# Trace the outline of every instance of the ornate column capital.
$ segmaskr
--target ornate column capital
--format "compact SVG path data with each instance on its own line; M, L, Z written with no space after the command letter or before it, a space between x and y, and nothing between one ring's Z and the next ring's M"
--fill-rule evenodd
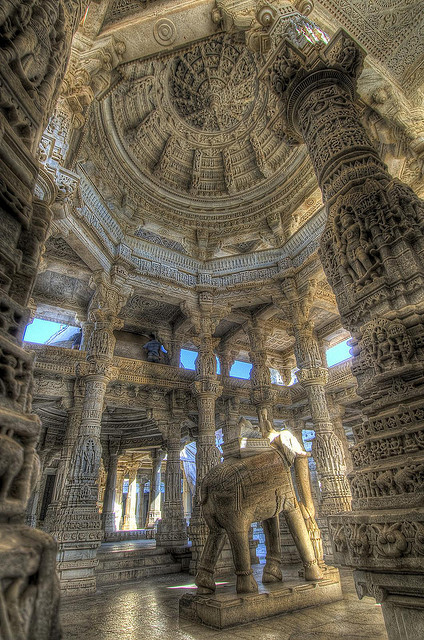
M192 384L190 388L192 392L196 397L200 397L216 399L222 394L223 387L218 381L213 379L203 378L203 379L196 381Z
M320 385L325 386L328 381L328 370L323 367L304 367L306 368L299 369L296 374L298 379L301 384L305 386L312 385Z
M304 125L301 121L301 114L298 109L307 95L316 89L338 85L354 99L356 82L362 70L366 52L341 28L326 47L322 41L313 45L305 40L301 49L287 37L282 40L268 59L260 77L281 100L283 108L282 113L284 119L285 133L301 143L304 136ZM309 114L312 118L316 114Z

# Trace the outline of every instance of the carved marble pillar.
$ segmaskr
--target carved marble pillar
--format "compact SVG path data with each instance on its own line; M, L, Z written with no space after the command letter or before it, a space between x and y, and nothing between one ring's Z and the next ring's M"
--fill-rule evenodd
M0 35L3 45L0 52L0 175L0 346L2 369L0 376L0 454L3 479L0 494L0 537L2 544L0 555L0 598L2 602L1 637L26 639L30 636L43 640L59 636L57 617L58 589L55 567L55 543L47 534L21 524L32 489L36 485L37 469L35 449L40 429L39 419L31 413L32 357L22 349L22 338L29 313L27 307L51 215L49 206L54 200L56 193L42 193L43 202L32 199L39 168L35 155L40 134L51 111L69 57L71 40L82 15L83 2L63 0L48 3L48 10L40 10L42 3L29 3L23 0L1 3L0 22ZM16 598L16 592L23 593L30 584L31 598ZM20 575L16 574L17 562L22 568ZM39 59L34 63L34 51L38 52ZM40 60L39 66L34 74L34 65Z
M109 450L107 475L106 484L103 501L102 518L102 527L105 534L114 532L116 529L116 519L115 508L116 490L119 454L115 447L114 449Z
M69 487L67 480L70 469L69 469L72 458L72 453L77 439L78 431L81 422L84 391L84 380L77 376L74 385L73 404L68 410L68 421L66 429L57 472L52 501L48 507L45 520L43 526L43 530L53 533L56 528L56 523L60 515L62 507L66 502Z
M264 438L273 428L273 410L274 396L271 384L270 370L268 364L268 356L266 348L266 342L267 332L264 325L259 325L254 321L248 321L245 326L249 338L250 346L250 356L252 367L250 376L252 388L251 394L253 402L257 409L260 430Z
M411 640L424 632L424 560L423 549L424 515L424 449L420 444L424 435L424 295L424 204L408 186L390 176L363 128L355 102L355 84L362 67L363 53L347 34L340 30L326 47L299 49L284 40L268 62L267 70L270 86L282 99L283 115L289 135L305 141L312 160L328 215L327 222L321 241L321 259L338 304L343 324L351 332L354 358L352 370L358 381L358 394L362 399L363 422L355 431L356 443L352 451L354 469L351 475L353 512L330 517L336 562L356 569L354 575L359 595L372 595L381 603L390 640ZM313 402L320 403L321 395L317 394Z
M152 459L152 468L150 484L148 514L146 522L146 527L149 528L155 526L156 522L161 519L161 468L162 462L165 456L165 452L161 449L154 449L151 455Z
M236 351L232 350L225 346L224 347L220 346L217 350L217 354L219 359L220 365L220 374L222 378L229 377L230 375L230 371L234 363L237 353Z
M294 328L296 342L295 347L296 362L299 368L297 375L299 381L305 388L308 398L311 415L316 435L313 444L312 453L317 466L317 473L320 481L321 491L319 512L321 517L351 509L351 496L346 474L346 468L342 445L334 430L328 409L325 391L325 385L328 379L328 370L321 366L321 356L318 344L313 332L312 324L308 323L296 324Z
M223 436L224 444L226 444L239 436L240 402L238 397L232 396L224 398L224 413Z
M137 528L136 517L137 496L136 492L137 486L137 474L140 464L138 460L137 462L130 466L128 470L128 474L129 480L127 497L125 506L125 510L123 526L123 530L133 530Z
M335 433L340 440L343 450L346 468L348 474L352 472L353 466L352 457L350 452L345 430L343 424L343 417L345 413L345 407L340 405L332 398L327 396L327 402L329 409L331 421L332 422Z
M192 543L192 560L190 566L190 573L195 573L208 533L208 529L201 512L200 499L200 489L201 481L208 471L220 462L220 455L216 445L215 433L216 429L215 420L215 406L217 397L221 394L222 390L216 375L216 359L214 351L216 342L209 333L202 336L199 345L198 357L196 361L196 380L193 384L192 391L197 400L198 412L198 429L196 461L196 486L189 529L189 536Z
M167 455L165 481L165 498L163 508L163 515L158 525L156 540L158 546L169 547L174 548L186 546L188 541L187 536L187 528L184 516L183 495L181 489L181 481L182 477L180 456L181 446L181 427L179 421L168 424L166 445L167 451Z
M116 485L116 501L115 503L117 507L116 520L116 527L119 531L122 527L123 515L122 511L123 497L123 485L125 473L125 469L119 465L118 465Z
M66 594L94 592L96 587L95 574L97 548L100 544L103 536L100 516L97 506L98 488L98 479L101 457L101 424L104 400L107 386L116 373L112 366L112 360L115 343L114 330L122 325L117 316L130 292L125 283L126 274L119 268L112 270L110 275L102 273L93 278L92 285L95 290L89 307L88 320L94 325L87 343L87 361L79 364L79 377L83 379L85 389L82 404L81 418L69 468L66 494L54 526L53 532L59 543L58 567L62 591Z

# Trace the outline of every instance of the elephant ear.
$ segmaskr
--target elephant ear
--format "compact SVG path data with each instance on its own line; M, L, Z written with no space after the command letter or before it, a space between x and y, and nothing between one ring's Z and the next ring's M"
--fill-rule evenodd
M287 461L290 466L294 463L296 456L301 455L306 455L305 451L296 438L289 430L284 430L280 432L278 437L274 438L271 444L283 452L285 457Z

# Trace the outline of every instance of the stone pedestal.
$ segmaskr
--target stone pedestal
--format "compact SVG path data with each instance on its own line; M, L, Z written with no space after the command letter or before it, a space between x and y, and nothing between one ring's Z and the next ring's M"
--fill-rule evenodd
M212 596L198 596L194 593L185 594L180 600L179 611L181 618L188 619L218 629L223 629L274 616L292 612L304 608L328 604L342 599L342 595L338 570L332 567L328 567L323 580L318 582L308 582L300 578L293 577L285 582L266 585L259 585L259 593L238 595L223 588L218 588L216 594ZM259 566L253 572L259 574Z

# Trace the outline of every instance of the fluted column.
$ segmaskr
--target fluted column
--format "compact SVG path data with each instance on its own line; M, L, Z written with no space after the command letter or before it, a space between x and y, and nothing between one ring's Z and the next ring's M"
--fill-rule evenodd
M158 524L158 529L156 538L158 546L171 547L173 548L186 546L188 541L187 536L187 528L184 516L183 495L181 489L181 478L182 480L180 453L181 449L181 427L179 421L167 424L167 439L166 443L167 455L165 481L165 496L163 508L163 515L161 520Z
M166 452L160 449L155 449L152 453L152 468L150 485L148 514L146 522L146 527L151 528L161 519L161 467Z
M354 576L359 595L372 595L381 603L390 640L411 640L424 630L424 559L422 542L424 527L424 449L419 445L424 433L424 378L423 374L424 314L424 204L407 185L391 177L361 123L355 100L355 85L363 64L364 53L345 32L339 31L326 47L301 49L284 40L265 66L269 85L281 99L281 112L289 135L306 143L322 193L328 216L321 242L321 260L337 301L343 324L352 334L353 372L358 382L358 394L362 399L363 422L354 432L356 443L352 451L354 468L351 478L353 512L329 518L336 561L356 569ZM319 403L322 395L317 393L314 402Z
M114 532L116 529L116 519L115 508L116 490L119 455L118 451L112 448L109 452L109 456L106 483L103 502L102 519L102 524L103 530L106 534Z

